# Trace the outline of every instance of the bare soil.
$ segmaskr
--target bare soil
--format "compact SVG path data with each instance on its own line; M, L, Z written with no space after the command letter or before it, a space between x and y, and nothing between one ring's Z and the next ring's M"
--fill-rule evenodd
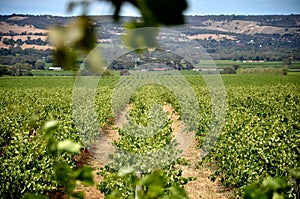
M203 168L199 169L197 168L200 158L201 160L200 153L201 149L196 146L198 145L197 140L194 140L193 142L185 152L183 155L184 158L189 161L190 165L186 166L179 166L183 171L183 177L194 177L197 179L189 182L184 186L187 192L190 199L197 199L201 198L206 199L225 199L229 198L233 196L231 192L227 191L218 181L213 182L208 178L212 173L211 168ZM185 125L179 120L179 116L170 104L166 104L163 109L168 112L170 117L173 121L172 127L174 131L174 136L178 133L181 125Z
M86 150L85 150L83 151L82 151L80 156L76 157L77 159L74 161L76 162L78 167L87 166L89 166L93 168L93 175L94 185L92 186L87 186L83 184L79 184L76 188L75 191L78 192L82 192L85 194L85 198L88 199L100 199L104 198L104 194L100 192L97 188L97 185L103 180L102 176L98 175L97 173L98 171L97 170L104 165L95 158Z
M220 31L225 32L230 32L246 34L252 34L250 35L261 33L269 34L273 34L278 33L278 34L293 33L298 29L294 28L289 28L287 31L286 29L282 27L266 26L261 25L254 21L237 20L227 21L218 21L208 20L202 23L206 26L196 26L192 28L199 29L207 29Z
M34 34L35 33L46 33L49 31L45 29L34 28L36 27L28 25L24 26L19 26L15 24L13 25L7 23L2 21L3 22L0 22L1 31L4 33L11 31L12 31L16 33L28 32L28 33L30 32Z
M231 40L236 40L236 37L234 36L222 34L195 34L197 35L188 36L187 35L188 39L193 40L198 39L203 40L208 39L206 40L213 39L217 41L219 41L225 38Z

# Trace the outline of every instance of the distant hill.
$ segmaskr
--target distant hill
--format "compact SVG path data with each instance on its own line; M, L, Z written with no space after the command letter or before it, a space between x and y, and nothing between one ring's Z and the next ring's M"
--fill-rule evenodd
M46 15L6 15L4 16L0 16L0 21L11 25L15 25L23 27L23 26L30 25L34 26L36 28L42 29L46 29L50 26L48 25L55 25L66 24L69 20L73 18L74 17L65 17Z
M231 15L213 15L209 16L187 16L185 25L172 28L186 35L189 40L195 40L206 49L213 59L253 60L264 60L269 61L286 59L292 57L293 60L300 60L300 15L269 15L253 16ZM51 25L63 25L76 18L72 17L66 17L46 15L41 15L37 16L31 15L13 15L0 16L0 48L5 49L9 49L18 47L22 49L31 49L40 50L53 49L48 40L47 29ZM111 42L112 36L121 33L125 22L138 19L131 17L123 17L121 23L113 23L111 16L91 16L94 22L99 36L98 41L101 43ZM2 50L0 56L5 52Z
M197 25L199 25L199 23L204 23L209 20L219 22L229 22L238 20L255 22L262 26L267 26L282 27L286 28L299 27L300 23L300 15L208 15L206 16L188 16L188 24Z

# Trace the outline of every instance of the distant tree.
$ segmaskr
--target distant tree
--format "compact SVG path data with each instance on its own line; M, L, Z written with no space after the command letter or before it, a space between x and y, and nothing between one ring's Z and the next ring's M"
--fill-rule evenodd
M288 58L284 58L282 61L282 65L288 67L289 67L293 64L292 63L293 58L291 57L286 57Z
M229 68L225 68L223 72L225 74L236 74L236 70L234 68L230 67Z
M17 76L24 76L31 75L30 70L31 72L31 65L27 63L24 64L20 63L16 63L13 67L12 65L11 71L12 75Z
M30 66L34 66L36 61L37 61L37 60L36 56L32 55L22 55L24 56L19 56L15 58L17 59L19 63L26 63L32 65Z
M16 41L12 38L10 38L9 41L9 45L13 47L14 45L15 47Z
M237 70L242 67L239 65L233 65L232 68L236 70Z
M39 39L34 40L35 44L38 45L45 45L45 43L41 38L37 38Z
M53 57L50 55L45 58L46 63L53 63Z
M128 70L126 69L124 69L120 71L120 75L123 76L129 76L130 74Z
M45 66L45 62L42 60L37 60L34 65L34 68L40 70L44 70L46 65Z
M19 47L23 45L24 43L21 39L17 39L16 41L16 45Z
M11 75L11 71L9 67L5 66L0 66L0 76L7 75Z
M238 69L242 67L239 65L233 65L232 67L226 68L224 69L223 74L236 74Z
M8 38L4 38L3 40L3 44L7 46L10 45L9 39Z
M10 30L9 31L9 36L13 36L12 37L15 35L14 31Z
M111 71L108 69L106 69L102 74L102 76L112 76Z
M0 59L0 64L7 65L14 65L16 62L16 60L14 56L13 56L7 55L9 56L1 56Z

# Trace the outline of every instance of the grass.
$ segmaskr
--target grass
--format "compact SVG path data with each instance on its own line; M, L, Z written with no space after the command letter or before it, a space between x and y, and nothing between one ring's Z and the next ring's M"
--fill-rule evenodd
M276 75L268 74L251 74L231 75L222 75L222 77L225 87L230 86L272 86L281 84L282 85L287 85L292 84L300 86L300 73L288 73L288 75L284 75L274 74Z
M8 76L4 77L0 77L0 89L3 88L11 88L15 89L22 88L26 89L29 88L35 88L39 87L44 88L51 88L56 87L71 88L73 87L75 78L71 76L25 76L13 77Z
M74 76L76 73L72 71L67 71L63 70L61 71L57 71L41 70L32 70L31 73L35 76Z
M232 86L261 86L276 85L280 84L285 85L292 84L300 86L300 72L289 72L288 75L257 74L241 74L221 75L224 83L225 87ZM14 77L6 76L4 77L0 77L0 88L37 88L35 87L49 88L58 87L71 88L74 86L75 78L74 76L28 76ZM205 85L205 83L200 75L198 75L187 73L183 73L187 80L192 85ZM115 84L118 83L118 77L114 76L108 76L106 77L101 77L99 80L99 85L103 86L107 86L114 87ZM130 78L131 76L127 77Z

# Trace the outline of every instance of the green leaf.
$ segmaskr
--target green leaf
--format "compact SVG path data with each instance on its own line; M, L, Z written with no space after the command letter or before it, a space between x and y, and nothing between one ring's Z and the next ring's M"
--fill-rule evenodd
M47 132L48 132L57 128L58 126L58 121L57 121L51 120L53 121L49 121L45 123L44 128Z
M119 170L118 175L121 177L123 177L127 175L128 174L132 174L134 172L134 168L133 167L129 167L127 168L123 168Z
M276 191L282 188L285 188L287 186L285 181L284 180L280 178L275 178L269 177L265 179L262 183L263 186L268 188L273 191Z
M84 199L85 197L83 192L76 192L72 194L72 197L80 199Z
M58 150L65 152L75 153L79 154L80 152L80 150L82 146L79 144L69 139L68 139L58 142L57 147Z
M91 185L90 186L94 184L93 176L92 171L94 170L90 167L83 167L81 168L77 168L77 169L73 171L73 175L76 180L78 180L87 185Z
M47 152L53 155L55 155L57 152L57 142L53 137L52 135L48 135L47 137L46 135L46 139L45 137L47 144Z
M158 47L158 45L156 40L156 36L157 36L159 32L159 28L155 28L150 27L146 28L139 28L135 29L127 30L127 33L121 37L125 45L134 50L139 49L151 48ZM135 26L132 24L126 24L131 28Z
M59 163L61 164L56 164L55 167L54 171L55 171L56 180L60 183L65 186L66 185L68 185L69 180L70 182L71 174L71 170L69 166L65 163Z
M62 46L64 47L59 47L54 50L53 53L54 65L59 66L60 66L65 70L71 70L75 71L79 69L77 61L78 60L78 56L74 49L71 49L73 48Z
M280 195L279 193L275 192L273 195L272 199L284 199L284 196Z
M188 199L187 193L186 193L185 189L181 188L176 186L177 187L171 187L170 189L171 193L171 197L169 198L176 199Z
M22 199L48 199L48 197L40 194L27 193L23 195Z
M143 13L147 12L147 13L151 12L151 14L147 16L147 20L151 20L152 21L154 20L162 24L167 25L174 25L183 24L184 20L183 11L188 8L186 7L188 6L186 0L177 0L175 4L173 0L144 0L147 11L143 10L142 11Z

